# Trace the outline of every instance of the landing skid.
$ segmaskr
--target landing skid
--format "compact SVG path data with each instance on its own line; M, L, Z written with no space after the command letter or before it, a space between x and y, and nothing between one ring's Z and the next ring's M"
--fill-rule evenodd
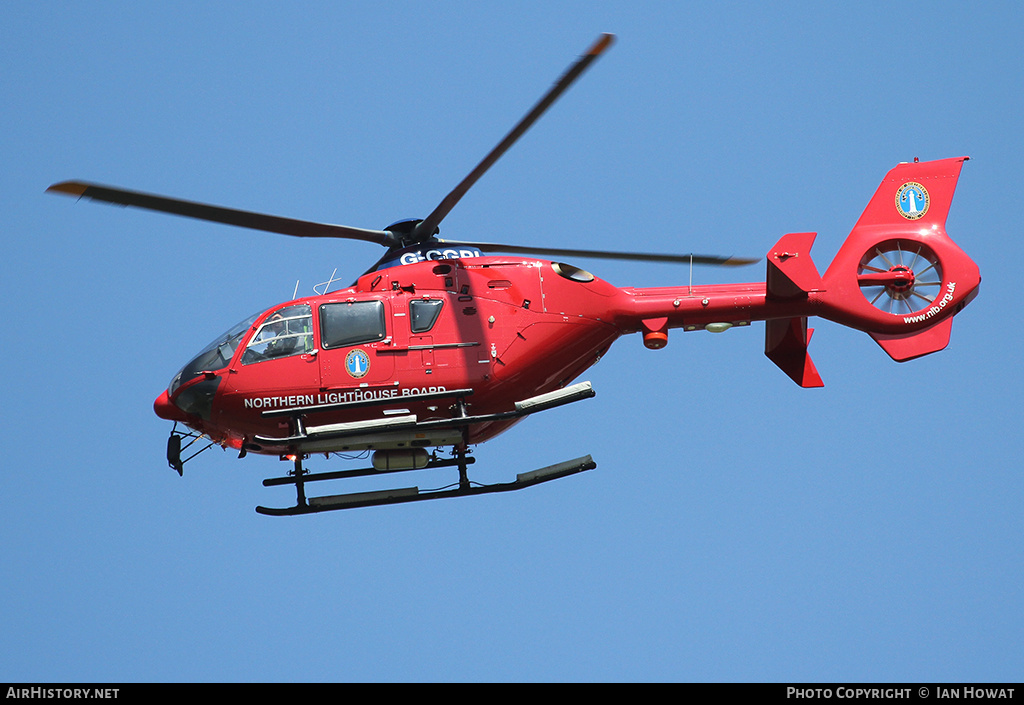
M526 473L519 474L515 481L490 485L473 485L468 481L465 470L473 459L461 454L457 458L449 461L437 461L427 467L458 466L460 471L459 487L453 489L422 492L416 487L306 498L304 488L306 482L381 473L377 471L352 471L314 475L306 473L301 469L301 458L296 459L296 470L290 477L265 480L264 485L296 484L298 499L296 506L288 508L255 507L258 513L271 516L288 516L362 507L375 506L502 492L514 491L595 468L596 464L589 455Z

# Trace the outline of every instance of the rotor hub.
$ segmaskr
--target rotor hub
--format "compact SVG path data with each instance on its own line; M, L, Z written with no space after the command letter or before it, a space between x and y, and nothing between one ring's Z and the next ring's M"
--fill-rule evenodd
M915 277L914 273L909 267L902 265L894 265L888 270L892 278L887 286L891 291L898 294L903 294L913 290L915 282Z

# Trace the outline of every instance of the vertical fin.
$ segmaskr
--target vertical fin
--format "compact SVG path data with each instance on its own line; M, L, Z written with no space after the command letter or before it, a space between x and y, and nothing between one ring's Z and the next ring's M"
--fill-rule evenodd
M796 297L821 288L821 278L809 254L817 233L791 233L782 237L767 255L767 266L766 287L768 296L772 298L784 299Z
M907 335L889 335L877 333L870 333L870 335L892 359L898 362L902 362L917 358L943 349L949 344L953 317L948 317L931 327L921 331Z
M766 321L766 331L765 354L772 361L800 386L806 388L823 387L824 385L807 351L813 329L807 329L807 317L797 317L788 319L774 319Z

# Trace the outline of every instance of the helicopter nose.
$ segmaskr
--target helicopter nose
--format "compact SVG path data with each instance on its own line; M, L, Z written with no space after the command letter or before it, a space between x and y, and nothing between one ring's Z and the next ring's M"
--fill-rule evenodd
M187 418L183 411L171 402L169 396L168 391L166 389L154 402L154 410L157 416L163 419L182 422L186 421Z

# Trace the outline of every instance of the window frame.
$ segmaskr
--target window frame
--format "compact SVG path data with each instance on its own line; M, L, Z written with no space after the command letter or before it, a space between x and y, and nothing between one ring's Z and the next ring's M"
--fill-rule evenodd
M308 304L292 304L278 308L265 317L259 326L249 338L242 353L240 360L243 365L256 364L273 360L283 359L312 352L315 348L312 314L312 307ZM286 329L291 329L291 322L305 320L309 320L309 329L296 333L286 333L277 335L264 339L259 338L266 328L278 322L284 322ZM295 347L284 353L273 355L267 355L266 350L276 340L280 340L291 338L295 340ZM272 321L274 317L289 311L305 308L305 312L298 315L283 316L277 321ZM264 350L255 350L258 346L263 346ZM247 358L252 351L252 357Z
M384 301L377 299L369 300L332 302L320 304L318 311L321 347L325 350L329 350L347 347L384 340L387 336L386 313ZM330 321L330 312L341 307L354 307L369 308L369 306L376 306L378 329L372 336L368 332L356 331L359 335L352 334L328 341L328 336L337 325L337 321Z
M414 299L409 301L409 318L410 332L417 335L426 333L432 330L439 319L445 303L444 299L434 298L427 298L423 299ZM426 327L417 327L415 322L417 317L413 309L417 304L422 305L431 305L433 314L430 318L429 323Z

